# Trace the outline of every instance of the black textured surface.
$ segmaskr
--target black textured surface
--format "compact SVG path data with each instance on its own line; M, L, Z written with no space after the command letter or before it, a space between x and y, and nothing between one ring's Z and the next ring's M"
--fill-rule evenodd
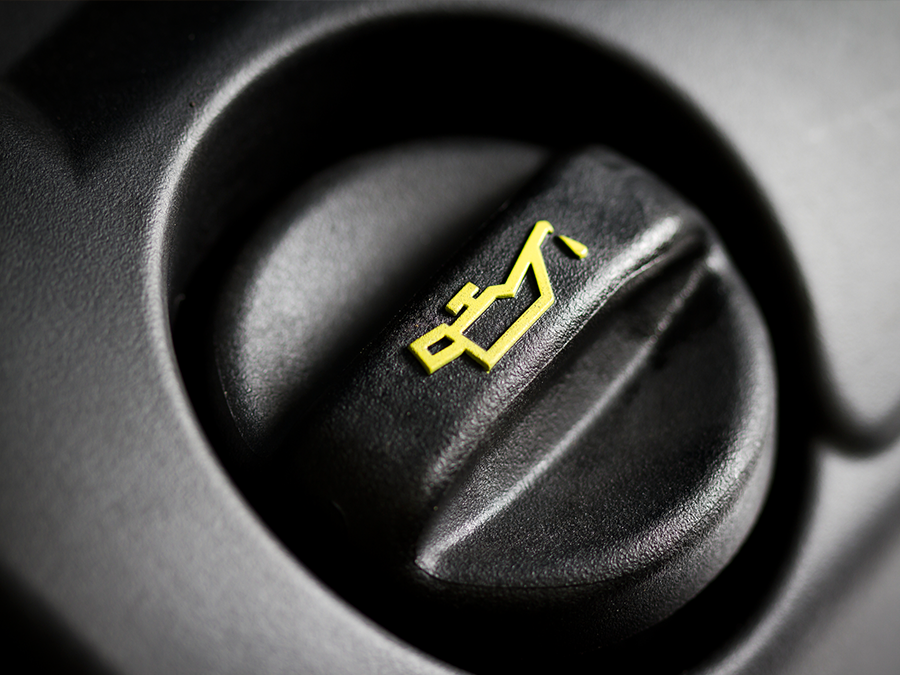
M285 443L277 471L291 495L300 490L339 515L336 532L321 541L306 541L323 573L340 589L367 577L370 587L349 592L383 596L361 602L397 630L446 654L460 651L509 660L542 639L551 653L589 648L621 639L667 616L699 592L736 552L761 508L774 460L775 380L768 339L755 306L702 217L644 171L604 149L589 149L558 160L507 205L362 353ZM535 222L546 219L562 234L586 245L590 253L580 261L556 242L545 241L542 251L555 302L488 373L465 355L428 375L406 348L418 337L452 318L442 308L467 281L483 289L504 280ZM496 301L467 333L478 342L478 332L500 334L532 301L510 299ZM282 527L302 527L308 520L288 501ZM404 609L403 593L421 601ZM328 573L340 565L349 582ZM428 616L428 635L421 635L422 616ZM372 573L372 567L385 569L385 580Z
M3 4L4 71L0 93L0 381L3 385L0 427L0 551L4 615L15 627L6 654L25 653L36 644L59 670L103 668L120 673L276 672L397 673L451 672L368 622L321 584L270 536L213 457L217 431L193 385L197 356L191 324L211 295L200 292L256 225L308 176L347 155L405 140L452 134L508 138L551 145L606 143L649 167L699 207L716 227L762 308L773 337L781 387L780 450L773 488L758 526L736 557L707 589L662 624L613 648L553 662L556 671L755 673L894 673L898 660L900 449L891 439L897 427L896 234L898 167L896 35L900 6L893 3L447 3L435 4L101 5L79 10L50 32L66 11L52 8L16 20L17 7ZM178 316L175 359L170 311Z
M219 294L210 338L213 357L210 394L218 403L218 419L223 429L235 426L222 453L243 465L269 458L282 440L284 429L296 421L333 378L358 353L461 243L490 216L546 161L547 151L525 144L473 138L408 144L348 160L312 180L285 203L241 251Z

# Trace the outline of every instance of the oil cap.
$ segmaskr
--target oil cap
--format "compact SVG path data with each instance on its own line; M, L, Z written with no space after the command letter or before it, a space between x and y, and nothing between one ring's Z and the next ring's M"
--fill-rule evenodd
M705 217L651 174L606 148L594 147L565 155L551 163L463 246L345 369L279 446L272 483L280 498L282 536L302 548L314 569L365 611L401 635L438 653L452 649L536 652L591 649L623 639L669 616L703 589L737 552L762 508L774 461L776 382L770 343L755 303Z

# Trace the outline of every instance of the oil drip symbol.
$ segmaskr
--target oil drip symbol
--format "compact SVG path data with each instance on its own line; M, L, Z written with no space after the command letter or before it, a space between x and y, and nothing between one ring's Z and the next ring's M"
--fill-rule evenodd
M468 355L488 371L500 360L554 302L554 295L541 248L546 237L554 231L553 226L545 219L535 224L504 283L487 287L476 297L480 289L471 282L466 283L446 305L446 310L458 317L450 324L441 324L412 342L408 347L430 374L464 354ZM521 288L529 268L533 270L539 293L537 298L491 346L484 349L463 334L487 309L495 300L514 297ZM565 236L558 237L578 258L583 258L589 252L586 246ZM442 346L438 351L432 352L433 347Z

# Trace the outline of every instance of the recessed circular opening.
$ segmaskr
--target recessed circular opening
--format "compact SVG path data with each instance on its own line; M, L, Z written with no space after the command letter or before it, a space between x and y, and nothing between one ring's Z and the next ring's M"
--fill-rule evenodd
M649 168L701 208L718 229L769 318L776 349L782 359L798 351L795 323L776 320L792 314L793 283L780 260L783 250L769 212L742 167L719 136L692 106L656 77L620 53L570 33L477 12L466 15L418 14L376 20L330 35L285 57L253 82L230 105L196 149L176 206L180 228L173 238L168 273L176 351L189 394L212 445L219 449L231 442L210 399L204 361L209 345L212 301L238 255L259 224L311 176L349 156L411 140L462 137L509 139L558 150L589 144L605 144ZM750 559L760 571L751 583L728 571L683 612L650 633L599 654L572 656L570 664L590 668L599 664L652 662L643 644L665 644L671 670L682 668L733 632L770 582L790 540L791 523L782 514L781 523L763 516L764 536L753 536L736 563ZM259 484L224 454L222 462L265 518L273 519L259 500ZM776 477L776 487L798 471L792 458ZM467 667L480 666L443 652L440 657ZM778 505L796 511L792 499L776 498ZM796 380L781 367L783 388Z

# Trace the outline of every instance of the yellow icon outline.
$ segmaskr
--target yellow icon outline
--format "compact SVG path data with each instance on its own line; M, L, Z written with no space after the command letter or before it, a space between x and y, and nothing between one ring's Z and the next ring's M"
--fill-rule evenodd
M478 295L479 287L469 281L447 302L446 309L457 318L450 324L442 324L424 334L409 345L410 350L430 374L466 353L488 372L556 301L554 295L541 248L545 238L555 230L546 219L536 223L528 237L505 282L487 287ZM486 350L463 334L480 317L495 300L514 297L520 289L530 267L533 271L539 291L538 296L519 318ZM567 237L559 237L577 257L582 258L587 254L587 247ZM442 343L447 344L433 354L430 349Z

